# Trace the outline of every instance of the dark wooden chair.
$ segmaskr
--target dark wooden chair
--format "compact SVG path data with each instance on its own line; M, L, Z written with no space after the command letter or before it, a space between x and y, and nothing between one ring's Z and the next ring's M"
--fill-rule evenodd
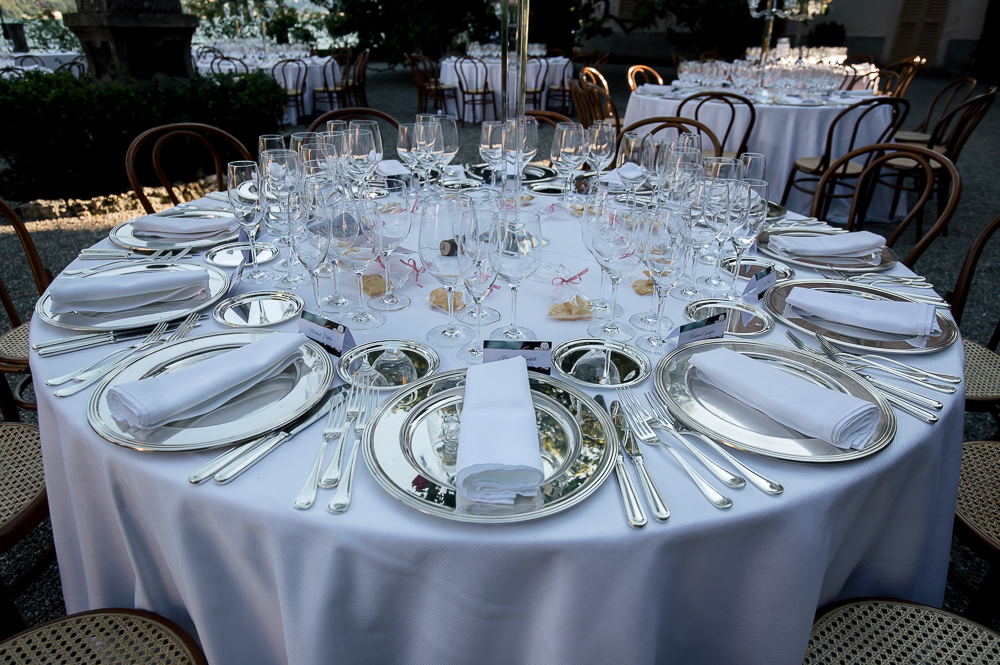
M548 70L548 63L547 59L536 56L528 57L528 63L526 75L525 104L526 109L530 108L538 110L543 108L543 100L547 82Z
M602 88L582 81L578 84L572 82L571 91L581 119L581 124L586 128L598 120L606 120L611 121L617 134L622 130L621 118L616 105L611 97Z
M58 72L66 72L72 74L78 78L84 78L87 74L87 70L85 64L75 59L74 60L64 63L58 66L55 71Z
M161 153L166 144L175 139L182 138L199 143L210 152L215 166L218 191L226 191L226 166L231 159L223 159L211 139L213 138L224 146L228 144L231 152L237 153L240 159L253 161L253 157L238 139L218 128L200 123L177 123L155 127L144 132L135 138L128 149L125 160L127 175L134 192L147 214L153 214L155 210L144 192L136 171L136 158L143 145L152 139L156 139L152 151L152 163L160 184L165 188L171 201L175 205L180 203L172 186L161 165Z
M411 68L418 94L418 109L420 113L428 113L428 103L433 99L433 112L447 112L446 103L448 99L454 100L456 109L458 108L457 87L451 84L445 84L440 81L438 65L431 59L419 53L404 54Z
M566 53L563 49L557 48L549 48L546 53L546 57L566 57Z
M707 136L712 145L714 156L722 157L722 145L715 133L706 125L694 119L681 117L660 116L647 118L631 124L623 129L618 135L618 145L620 145L623 135L627 132L635 131L641 128L653 126L647 133L654 136L660 132L672 130L679 134L684 133L696 133Z
M44 67L44 60L34 55L28 54L15 57L15 65L22 68L32 66Z
M293 105L297 113L300 117L305 114L305 106L304 101L306 92L305 83L308 67L301 59L286 59L278 62L271 69L272 76L284 87L287 97L286 105Z
M899 78L890 84L880 85L880 89L886 94L895 97L903 97L921 67L926 63L926 59L918 55L914 55L899 62L887 66L880 69L880 78L886 71L894 74Z
M19 67L7 66L9 67L0 68L0 78L10 79L20 78L24 76L26 70Z
M459 112L460 120L463 126L465 122L465 110L467 105L471 105L473 110L473 118L475 122L475 109L478 105L483 111L483 119L486 120L486 105L488 100L492 105L495 119L499 118L495 93L490 87L487 64L478 58L467 56L463 56L456 61L455 65L461 102Z
M585 83L601 88L606 94L610 94L608 82L601 72L592 66L586 66L581 70L580 77L581 86Z
M568 114L571 110L572 95L571 94L569 84L571 80L575 79L574 66L573 60L570 60L560 65L561 71L556 83L549 85L549 89L546 105L547 110L552 108L554 102L558 104L559 112L564 115Z
M1000 441L965 441L962 450L962 458L953 534L964 544L989 564L989 570L977 589L951 565L948 578L969 597L969 603L961 613L966 618L989 626L997 612L1000 599L1000 485L996 482L1000 474ZM1000 368L1000 356L995 355L995 344L992 352L993 370ZM973 379L981 379L984 367L973 369ZM965 368L968 373L970 358L967 351ZM993 374L994 383L1000 383L1000 374ZM966 387L970 385L970 375L966 373ZM974 355L973 362L978 360Z
M630 90L634 93L640 84L637 79L640 75L643 79L642 84L649 84L654 83L658 85L663 85L663 79L653 68L643 65L632 65L627 72L627 79Z
M847 56L841 65L846 66L850 66L860 64L874 64L874 59L869 54L854 54L856 55Z
M915 245L901 263L911 268L936 238L946 228L958 205L961 196L962 184L961 176L952 162L942 154L922 147L891 143L881 143L858 148L833 161L818 181L810 212L812 216L822 219L832 197L841 198L833 193L848 164L854 164L858 173L846 226L847 231L859 230L874 192L878 184L881 170L894 160L905 159L912 161L915 170L919 169L923 187L917 190L919 198L888 239L885 245L892 247L927 204L935 189L935 169L944 170L951 185L950 191L941 213L926 234L919 235Z
M224 57L224 54L216 48L211 46L204 45L197 48L195 57L197 61L210 56L214 59L218 57Z
M320 100L325 100L330 110L334 110L338 105L342 105L346 101L341 99L342 94L341 90L337 85L338 81L335 75L334 64L339 70L341 79L346 75L347 69L340 64L342 59L332 55L323 63L321 71L323 81L322 86L317 86L312 89L313 109L318 109Z
M400 124L395 118L383 112L376 109L361 107L352 107L335 110L325 113L314 120L306 130L310 132L322 131L318 129L326 126L327 121L334 120L343 120L347 121L354 120L383 120L398 129Z
M912 131L898 131L895 136L895 141L903 143L914 143L920 145L926 145L931 138L931 129L949 114L953 104L962 104L967 100L977 84L977 80L970 77L963 77L948 83L937 93L928 107L922 122ZM932 124L935 109L942 98L944 99L944 104L939 110L937 120Z
M546 110L525 110L525 116L535 118L537 121L544 122L553 127L560 123L571 123L573 122L569 117L562 114Z
M211 73L217 74L234 73L238 75L249 73L249 67L242 59L220 55L212 60L209 67Z
M364 107L368 107L366 88L367 70L370 58L370 50L366 48L360 53L359 53L352 66L350 79L347 81L350 98L355 106Z
M676 111L677 116L688 117L701 121L699 115L705 103L722 104L729 110L729 120L721 140L722 147L727 144L738 114L737 108L740 104L747 109L749 114L749 122L735 152L724 150L721 156L739 158L747 149L748 142L756 121L756 113L754 105L749 99L734 93L712 92L701 92L689 96L682 100ZM685 113L685 108L693 105L693 112Z

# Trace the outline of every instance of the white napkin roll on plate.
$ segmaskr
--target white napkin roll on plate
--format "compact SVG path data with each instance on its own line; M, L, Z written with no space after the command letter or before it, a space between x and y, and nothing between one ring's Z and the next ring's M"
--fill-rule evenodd
M849 233L811 236L771 235L768 241L768 247L784 256L855 257L865 257L885 246L885 240L882 236L865 231Z
M210 279L207 269L191 270L162 270L131 273L125 276L60 277L53 282L49 289L53 313L80 312L117 312L155 303L205 299L209 295Z
M302 356L300 348L307 340L304 335L277 332L253 343L170 373L147 379L124 383L108 390L108 406L114 418L135 428L150 429L175 421L205 414L247 391L254 386L275 376Z
M928 336L941 333L941 329L937 322L936 308L933 304L875 300L819 290L794 287L786 298L786 302L796 308L827 320L876 331L917 336Z
M619 173L617 168L600 175L600 181L609 185L611 189L619 189L623 190L626 189L626 185ZM637 169L640 167L634 167Z
M142 237L156 237L180 241L208 239L216 237L228 237L238 232L239 226L235 216L211 217L165 217L149 215L138 219L133 222L133 230L136 235Z
M543 472L534 407L532 402L525 359L519 355L505 360L470 366L467 371L456 467L456 479L459 492L474 501L499 504L513 504L517 495L533 497L543 480Z
M724 348L693 355L688 362L699 370L701 377L720 390L778 422L808 436L826 441L839 448L861 450L871 440L882 413L877 405L848 394L824 388L765 363Z
M382 160L376 168L376 174L385 177L389 177L409 174L410 172L407 167L397 160Z

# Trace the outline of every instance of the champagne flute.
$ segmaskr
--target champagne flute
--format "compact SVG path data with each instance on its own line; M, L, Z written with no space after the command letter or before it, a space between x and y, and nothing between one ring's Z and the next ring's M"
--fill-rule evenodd
M743 256L756 240L766 222L768 203L768 182L761 180L749 179L744 181L746 188L742 193L746 198L740 198L736 205L746 208L741 217L740 223L734 226L731 238L736 254L733 277L729 288L718 297L734 301L742 300L742 292L736 288L742 264Z
M420 259L425 269L440 282L447 292L449 320L447 324L433 328L427 334L427 339L431 344L447 348L461 347L472 341L473 332L469 327L456 324L454 309L454 291L462 282L462 274L459 266L457 253L449 249L455 241L456 231L462 213L468 204L468 200L457 196L443 195L433 197L429 200L422 202L418 242Z
M611 197L606 197L593 220L592 233L593 255L601 267L607 270L612 282L611 310L615 310L619 285L623 277L637 266L642 258L642 250L648 234L646 206L620 202ZM595 322L588 327L587 331L592 337L624 342L634 337L634 331L628 324L618 324L613 314L605 322Z
M582 164L586 157L586 135L582 125L575 123L558 123L555 129L550 154L552 162L558 173L564 180L562 201L564 205L568 204L572 184L573 174Z
M667 342L664 333L669 333L673 326L673 322L665 316L664 308L668 294L683 274L690 250L690 235L686 227L690 220L689 215L683 210L683 206L671 203L658 206L651 211L650 216L648 239L643 248L643 259L655 287L658 306L657 319L658 325L650 335L637 339L636 346L649 352L658 353L665 351Z
M333 243L338 244L340 260L355 273L358 290L359 307L347 313L348 327L359 330L378 328L385 322L384 316L378 312L369 311L363 291L363 276L366 269L379 253L377 246L368 239L364 232L366 222L365 217L372 214L373 201L364 199L351 200L334 198L332 229Z
M491 335L492 339L509 341L534 339L535 333L529 329L517 325L517 293L519 286L533 274L542 262L543 246L541 228L541 219L538 214L522 210L516 213L512 210L500 212L507 219L501 219L502 231L505 239L498 274L511 287L511 323L506 327L497 328Z
M258 163L259 171L262 177L265 175L263 159L264 152L268 150L285 150L285 144L284 137L279 134L274 134L270 135L261 135L258 139ZM264 202L262 202L261 208L267 230L273 235L281 236L279 228L273 223L271 205L274 200L273 194L268 191L266 177L262 183L262 188L264 196ZM280 239L277 244L281 244Z
M410 305L410 298L404 295L393 295L390 271L390 255L409 233L411 224L411 205L409 193L404 182L393 178L387 178L382 189L386 195L373 201L370 214L364 218L366 222L363 232L378 246L384 265L385 290L383 294L370 300L368 304L373 309L383 311L396 311L404 309Z
M458 358L468 364L481 364L483 360L483 347L481 330L482 318L482 302L486 295L490 292L497 277L504 244L502 236L503 227L498 221L495 211L471 210L463 213L456 235L458 246L459 267L465 284L466 290L472 298L476 307L476 328L472 343L462 348L458 353Z
M299 260L306 268L310 276L314 298L318 308L321 304L319 290L319 270L327 256L331 242L331 216L325 189L329 185L320 178L308 178L301 189L294 191L290 197L290 236L295 253Z
M228 198L237 220L246 233L250 244L250 254L252 265L250 272L243 274L242 280L248 283L255 284L270 280L270 276L258 266L255 240L256 228L261 218L260 179L257 163L252 161L236 161L228 163Z

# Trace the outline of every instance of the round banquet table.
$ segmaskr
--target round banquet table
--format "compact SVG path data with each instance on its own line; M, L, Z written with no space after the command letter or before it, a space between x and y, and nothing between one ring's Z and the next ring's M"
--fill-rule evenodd
M15 58L24 55L29 55L37 57L43 61L43 66L48 69L53 70L57 69L61 65L67 63L82 55L81 53L73 52L52 50L46 51L32 51L26 54L15 54ZM86 68L86 61L84 65Z
M712 508L665 450L645 447L645 458L672 514L637 530L627 525L615 480L609 480L584 502L556 515L526 523L491 525L452 522L419 512L384 493L365 467L357 469L353 507L339 516L325 510L333 492L323 490L311 511L291 507L319 448L322 421L293 438L229 485L190 485L186 476L217 453L144 453L103 441L88 425L86 412L91 389L61 400L42 381L102 357L107 346L48 358L32 355L48 496L67 612L114 606L148 609L172 619L196 635L213 665L352 663L687 663L800 664L816 608L839 599L874 594L939 605L943 599L961 452L964 393L933 395L946 403L939 423L932 426L900 413L895 442L873 456L841 464L802 464L733 452L747 464L786 487L782 496L769 496L749 485L737 491L723 486L685 450L678 451L735 503L729 511ZM401 289L414 300L409 310L388 314L384 327L355 333L359 342L390 338L423 340L426 331L446 318L427 304L434 279L425 274ZM593 295L600 276L579 239L579 219L558 211L544 219L545 261L562 264L573 274L589 266L580 288ZM520 321L554 343L585 336L586 322L557 322L543 316L552 286L529 281L520 291ZM964 363L961 342L943 351L904 359L929 369L960 374ZM648 307L650 300L636 295L625 280L619 299L627 315ZM35 318L31 326L31 342L68 334ZM505 288L486 299L508 319L509 297ZM462 367L453 350L439 349L443 371ZM786 345L782 323L760 341ZM679 301L669 301L674 323L683 322ZM202 323L196 334L220 330L211 319ZM416 230L402 246L416 247ZM636 392L652 390L650 378ZM549 211L540 196L535 209Z
M772 200L780 201L795 159L803 157L820 157L825 150L828 131L836 116L849 105L802 106L796 105L769 105L755 104L756 120L747 145L747 151L766 155L766 175ZM630 95L623 127L650 117L675 116L680 102L688 93L673 99L645 92L641 88ZM891 112L889 107L880 107L862 120L855 141L855 148L873 144L888 122ZM724 103L710 102L701 107L698 118L722 140L731 117L730 107ZM750 121L750 111L743 105L736 105L736 117L723 149L736 151ZM850 115L841 120L834 135L832 159L838 158L847 152L855 122ZM870 219L888 219L892 193L882 187L874 198L869 214ZM808 216L813 197L793 188L786 204L789 209ZM851 199L835 199L831 207L830 219L846 218ZM684 112L693 118L694 108L690 103ZM710 142L705 138L702 148L711 148ZM654 126L647 126L637 131L646 133Z
M572 75L572 63L565 57L546 58L548 64L540 108L547 109L548 87L563 80L567 74ZM486 65L488 82L495 96L498 111L501 103L501 61L497 59L483 60ZM440 62L440 83L459 86L457 70L457 58L448 58ZM462 114L465 121L472 122L495 119L492 104L487 101L485 118L481 108L474 108L471 104L463 109ZM476 68L470 63L465 63L462 69L469 84L478 87L483 82L476 78ZM539 65L535 61L529 61L527 75L528 86L533 86ZM460 117L455 101L449 98L446 102L447 106L447 113ZM515 90L517 85L515 71L510 71L508 80L509 90ZM515 111L516 100L512 94L507 104L510 110ZM458 89L459 105L461 105L461 91ZM482 68L478 67L479 78L482 76Z

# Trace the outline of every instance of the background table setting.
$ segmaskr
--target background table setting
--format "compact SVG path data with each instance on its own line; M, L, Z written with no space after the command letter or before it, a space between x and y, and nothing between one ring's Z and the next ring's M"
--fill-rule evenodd
M546 57L547 68L544 80L538 79L538 85L543 88L539 109L547 109L548 87L554 84L563 84L564 78L573 76L572 63L565 56ZM487 56L483 58L487 71L487 83L496 96L498 109L500 104L501 76L501 62L498 56L494 57ZM482 112L472 107L463 109L461 115L455 101L448 98L445 112L457 116L462 115L467 122L476 122L486 120L495 120L491 112L487 113L488 117L482 117ZM457 58L451 57L442 60L440 64L440 80L442 84L458 86ZM463 66L464 74L469 82L470 86L481 87L481 68L477 79L475 69L469 62ZM539 65L537 60L528 61L526 72L529 86L534 86L538 73ZM512 86L516 83L513 68L508 76ZM510 110L514 109L515 100L509 100Z
M319 163L376 198L321 214L333 228L315 238L301 206L329 200L318 178L287 186L282 175L296 153L275 148L261 154L269 211L259 210L252 161L230 169L230 189L135 222L80 255L42 299L30 326L46 481L67 611L116 606L150 608L196 634L211 663L318 663L335 653L346 662L549 662L801 663L816 607L843 598L876 594L939 605L943 597L962 443L963 359L957 329L931 290L875 238L850 234L792 213L771 216L744 262L748 275L770 266L778 281L759 302L714 300L694 304L667 296L660 311L678 325L720 312L730 316L726 336L643 351L647 330L613 342L592 333L651 310L641 263L622 252L604 254L593 201L524 190L519 197L517 235L492 240L504 256L533 257L530 271L498 265L515 289L478 288L437 265L494 227L434 227L432 213L456 196L439 184L396 188L390 178L364 185L383 157ZM482 364L447 336L457 321L429 293L438 286L463 293L464 320L476 304L505 313L470 340L509 338L508 308L553 357L548 376L520 357ZM375 255L405 277L364 306L329 310L331 279L319 279L329 250L354 271L360 287L382 272ZM880 333L837 321L853 295L906 309L887 318L921 326ZM380 215L377 247L343 246L349 216ZM309 278L284 289L271 287L289 253L288 237ZM85 372L124 340L141 352L94 379ZM603 279L600 266L622 286L605 310L624 314L599 321L595 313ZM609 207L624 205L612 225L637 212L636 195L597 185ZM461 202L476 215L497 200L489 185L473 184ZM372 369L399 351L411 359L416 376ZM938 402L932 423L915 415L907 389ZM600 377L614 360L617 383L576 371L595 357ZM342 131L353 146L372 141L372 131L358 124ZM224 250L266 215L260 239ZM125 276L156 285L95 288ZM176 239L164 221L193 224ZM572 294L581 309L553 307ZM409 231L389 231L406 214ZM123 310L122 297L147 301ZM297 150L309 172L308 145ZM355 291L342 274L340 292ZM228 450L239 442L250 458Z

